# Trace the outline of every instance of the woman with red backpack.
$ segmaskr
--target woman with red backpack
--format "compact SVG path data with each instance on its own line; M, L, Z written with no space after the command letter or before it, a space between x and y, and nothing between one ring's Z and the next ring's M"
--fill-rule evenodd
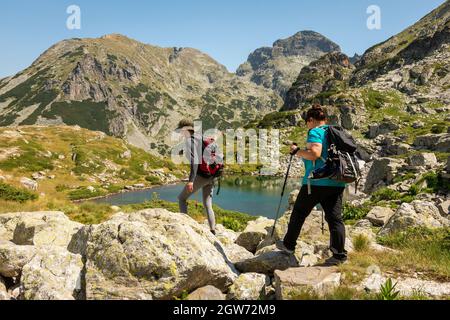
M216 235L215 227L216 229L215 215L212 204L215 181L215 179L221 176L223 169L223 159L218 153L218 148L213 138L203 139L202 135L194 132L194 123L189 120L181 120L178 125L177 130L184 135L186 144L185 149L187 152L185 154L189 161L190 165L190 173L188 182L178 197L180 212L187 214L188 212L187 200L193 194L202 189L203 204L206 211L211 232Z

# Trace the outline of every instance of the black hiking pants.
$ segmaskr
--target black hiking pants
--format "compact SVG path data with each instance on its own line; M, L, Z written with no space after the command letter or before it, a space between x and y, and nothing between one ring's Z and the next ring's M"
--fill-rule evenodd
M284 239L284 245L291 250L295 250L296 244L305 220L310 214L312 210L316 205L320 204L325 212L325 219L328 224L330 232L330 248L335 258L342 260L347 259L347 251L344 249L345 245L345 227L342 216L342 211L343 195L345 188L337 187L333 187L311 186L311 194L308 194L308 190L307 186L303 186L295 203L293 211L291 215L287 233Z

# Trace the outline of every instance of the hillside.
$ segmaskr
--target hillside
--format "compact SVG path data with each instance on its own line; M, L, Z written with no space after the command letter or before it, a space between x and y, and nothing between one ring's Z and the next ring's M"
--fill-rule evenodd
M89 130L98 130L113 136L124 138L132 144L155 153L166 153L170 142L170 134L180 119L187 114L194 118L202 118L205 127L236 127L248 120L279 108L282 102L277 95L230 73L221 65L208 56L195 49L187 48L162 48L144 44L120 35L113 34L96 39L74 39L62 41L48 49L28 68L12 77L0 81L0 126L35 125L78 125Z
M249 55L247 62L241 65L237 71L237 75L247 79L265 88L272 89L283 98L298 75L301 69L320 57L325 54L334 51L340 51L340 47L336 44L319 33L312 31L301 31L286 39L277 40L272 47L263 47L256 50Z
M0 212L4 212L28 209L42 210L53 206L68 205L70 200L96 197L111 193L121 192L124 188L131 189L138 189L151 186L178 181L186 175L182 167L177 168L169 161L154 156L119 139L108 136L101 132L93 132L79 127L59 126L24 126L16 129L6 128L0 128L0 182L5 189L0 193ZM20 198L23 193L17 192L17 199L11 187L24 191L25 199L34 199L34 201L23 203ZM24 190L29 190L30 195Z

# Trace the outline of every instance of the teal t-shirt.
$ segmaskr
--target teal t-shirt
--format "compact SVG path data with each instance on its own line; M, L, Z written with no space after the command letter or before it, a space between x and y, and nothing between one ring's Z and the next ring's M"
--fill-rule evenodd
M307 143L318 143L322 144L322 150L321 159L320 158L315 161L315 167L313 161L303 159L305 167L305 175L302 181L303 185L307 185L309 175L312 171L321 167L325 164L323 159L327 159L328 155L328 143L326 137L326 131L327 125L315 128L309 131L307 139ZM329 179L323 179L315 180L311 179L309 184L316 186L339 187L345 187L346 183L341 182L337 182L333 180Z

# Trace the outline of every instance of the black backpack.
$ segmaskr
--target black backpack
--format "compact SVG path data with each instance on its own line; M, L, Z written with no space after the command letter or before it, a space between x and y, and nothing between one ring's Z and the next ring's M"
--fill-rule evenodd
M319 179L330 179L338 182L351 183L355 182L355 192L357 192L358 183L361 177L360 169L357 156L357 144L353 137L342 128L338 126L327 126L326 133L328 145L328 157L325 161L325 165L315 170L311 174L310 179L314 180Z

